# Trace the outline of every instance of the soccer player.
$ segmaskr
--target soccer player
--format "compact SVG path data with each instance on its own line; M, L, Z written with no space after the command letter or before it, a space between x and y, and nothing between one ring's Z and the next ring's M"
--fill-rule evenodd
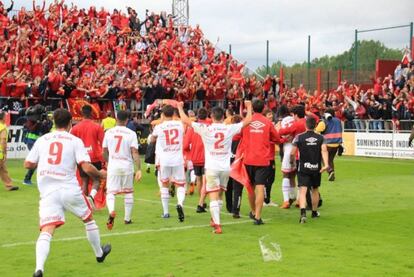
M9 176L8 171L6 166L7 152L7 148L8 132L6 124L4 122L5 117L5 113L4 111L0 111L0 177L1 179L4 183L6 190L10 191L14 191L19 189L19 187L17 186L13 186L11 178Z
M243 129L242 134L242 146L244 150L244 159L243 161L251 183L255 189L254 195L249 197L249 202L251 209L249 216L253 219L255 225L260 225L265 224L261 218L261 213L264 201L265 187L269 174L269 168L270 162L269 158L270 148L270 142L280 143L280 137L273 124L273 123L262 114L264 107L264 101L258 99L254 101L252 105L254 113L252 117L252 121L249 126Z
M103 142L103 146L104 156L108 163L107 190L106 199L109 215L107 223L107 229L112 230L114 224L114 220L116 216L115 207L115 195L120 194L124 194L124 204L125 208L124 223L127 224L132 224L131 216L134 200L133 196L134 170L134 162L136 165L137 169L135 173L135 181L140 181L142 174L139 154L138 149L138 142L136 133L126 127L129 116L127 111L119 111L117 114L117 126L106 131Z
M168 190L170 182L177 187L176 192L178 202L176 207L178 215L179 221L183 222L185 217L183 209L183 205L185 198L185 177L183 151L183 143L184 127L182 123L173 119L174 113L174 109L172 105L167 105L162 108L162 114L163 122L155 126L151 138L152 142L156 142L156 151L157 159L159 162L159 177L162 183L162 187L160 189L160 193L163 210L162 218L169 218L170 216L168 207L170 195Z
M104 132L103 128L92 120L92 107L89 105L84 105L81 109L83 119L71 129L71 133L82 140L90 157L91 162L98 170L102 169L102 163L103 159L102 154L102 145L104 136ZM99 178L89 178L89 177L82 169L82 167L79 167L79 174L81 178L82 184L82 191L88 198L93 205L94 199L100 186L100 182ZM88 188L90 179L91 179L92 183L92 189L89 195Z
M269 149L269 158L270 162L269 169L269 173L266 184L265 185L265 192L264 205L267 206L277 206L277 204L271 201L271 191L275 178L275 143L271 141ZM264 110L264 114L273 124L274 115L272 110L268 109Z
M196 177L196 183L199 194L199 202L196 211L198 213L202 213L206 212L205 205L205 201L206 195L202 187L202 181L204 174L205 161L204 146L203 142L199 134L198 134L190 127L185 134L184 139L184 150L189 149L189 158L193 165L194 173ZM207 120L208 115L208 111L203 108L198 110L197 116L198 118L197 122L199 123L208 125L211 121Z
M116 126L116 120L112 115L112 111L107 111L106 116L107 117L103 119L101 123L104 130L105 131L106 131Z
M291 150L293 146L292 144L293 136L289 135L284 136L283 151L281 170L283 175L282 184L283 203L281 208L285 209L289 208L296 198L295 191L295 182L296 168L295 164L290 164L290 156ZM289 113L289 109L284 105L282 105L279 111L282 118L280 125L283 131L284 130L291 127L294 124L295 120ZM299 113L296 110L295 113Z
M233 136L241 132L242 128L246 126L251 122L252 116L251 101L246 101L247 115L243 122L235 124L223 124L225 112L221 107L214 107L211 112L213 123L210 125L203 123L192 122L185 114L183 110L183 103L181 102L178 107L182 121L186 124L192 126L195 132L201 136L205 149L205 165L206 187L206 191L210 199L211 226L214 228L214 233L221 234L222 232L220 221L220 211L223 205L222 194L226 189L230 173L231 146Z
M298 178L298 184L300 192L299 203L300 201L300 219L299 221L301 224L306 223L306 194L308 189L312 188L312 218L316 218L320 216L319 212L317 211L319 200L319 187L321 183L321 173L328 169L328 153L326 143L324 137L314 132L316 125L316 121L314 117L306 117L306 132L297 135L293 141L293 145L290 157L291 162L293 165L296 161L297 150L299 153ZM324 165L322 168L321 164L322 158Z
M105 178L106 174L104 170L98 171L90 162L90 158L82 141L68 132L71 127L71 114L66 109L57 109L53 115L57 130L55 132L47 134L39 138L35 143L24 163L25 168L34 170L37 166L37 178L40 195L39 213L40 217L40 234L36 244L36 269L33 276L43 276L44 269L44 265L49 253L51 239L54 233L55 229L65 223L65 211L69 211L82 220L85 224L87 238L94 251L97 262L103 262L112 249L110 244L100 246L100 238L99 229L96 223L93 219L91 207L80 189L76 176L76 164L80 165L86 174L94 178Z

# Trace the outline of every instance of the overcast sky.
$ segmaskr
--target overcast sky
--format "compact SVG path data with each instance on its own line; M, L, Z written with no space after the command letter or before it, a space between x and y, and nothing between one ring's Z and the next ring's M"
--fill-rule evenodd
M266 40L270 40L270 63L277 60L290 64L307 60L307 36L311 34L311 59L327 54L332 55L349 49L354 39L354 29L360 30L397 25L405 25L414 20L414 0L408 0L334 0L249 0L189 0L190 4L190 25L200 24L207 38L215 43L219 37L218 47L227 51L230 43L232 44L232 54L242 62L247 61L249 67L253 69L265 63L266 51ZM99 1L83 0L72 1L80 7L88 7L93 4L99 7L103 5L108 9L120 8L124 10L126 6L130 6L137 10L140 18L144 17L145 9L158 12L164 10L171 13L172 0L103 0ZM397 48L404 48L409 45L409 28L403 28L386 31L360 34L359 39L374 39L382 41L386 46ZM30 0L16 0L16 9L23 5L32 5ZM10 1L3 1L8 8Z

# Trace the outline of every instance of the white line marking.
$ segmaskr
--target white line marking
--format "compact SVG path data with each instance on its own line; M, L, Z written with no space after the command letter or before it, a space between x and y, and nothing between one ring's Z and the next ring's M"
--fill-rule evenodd
M194 225L178 227L174 227L155 229L134 230L134 231L119 232L104 234L101 235L101 237L124 236L127 235L133 235L147 233L152 233L172 231L176 231L192 229L209 227L211 225ZM27 245L32 245L36 244L36 241L30 241L26 242L22 242L6 244L1 245L1 247L6 248L14 247L18 246ZM57 239L53 239L54 242L60 242L71 241L82 240L86 239L86 236L80 236L76 237L72 237ZM251 223L251 220L246 220L242 221L222 223L223 226L230 225L234 225L247 223ZM269 221L271 220L266 220Z
M267 236L268 238L268 235L264 236L259 239L259 244L264 262L275 261L281 261L282 257L282 253L280 245L277 243L271 242L267 245L266 246L264 241Z

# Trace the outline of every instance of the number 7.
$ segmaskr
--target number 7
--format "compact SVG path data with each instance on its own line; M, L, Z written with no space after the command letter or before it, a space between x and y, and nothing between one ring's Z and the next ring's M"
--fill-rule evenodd
M117 139L118 140L117 143L115 151L115 153L118 153L120 149L121 144L123 137L121 136L114 136L116 140Z

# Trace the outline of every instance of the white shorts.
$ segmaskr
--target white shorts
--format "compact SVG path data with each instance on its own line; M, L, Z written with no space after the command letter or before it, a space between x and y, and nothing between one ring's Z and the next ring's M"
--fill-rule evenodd
M166 183L171 182L177 185L183 186L186 182L184 167L184 165L176 166L164 166L160 165L160 169L158 173L160 176L161 182Z
M133 186L134 178L134 174L124 175L114 175L108 174L107 177L107 183L106 185L107 189L107 193L116 194L128 193L132 193L134 191Z
M49 194L39 200L39 207L40 229L47 225L55 225L57 228L65 223L65 211L68 211L84 221L92 216L92 209L89 203L84 196L78 186L73 188L62 188Z
M205 172L206 180L206 192L214 192L222 190L225 191L227 190L227 185L230 173L229 171L217 171L208 169L207 168Z
M289 173L294 172L296 171L296 167L294 163L293 167L290 161L290 157L293 146L292 143L285 143L283 146L283 157L281 167L281 171L284 173Z

